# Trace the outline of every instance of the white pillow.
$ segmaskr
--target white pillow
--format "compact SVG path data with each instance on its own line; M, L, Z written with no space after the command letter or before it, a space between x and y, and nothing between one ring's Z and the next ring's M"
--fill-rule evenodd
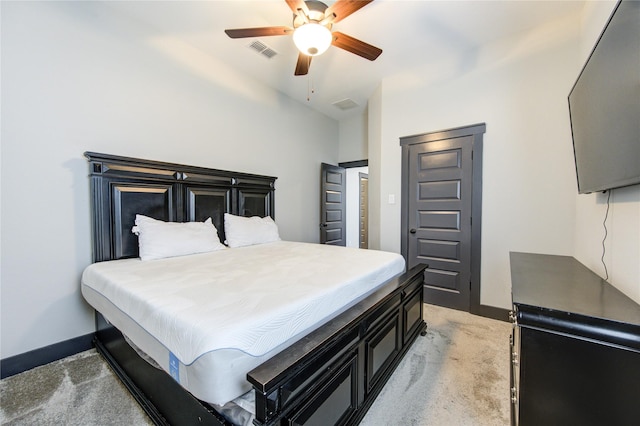
M226 240L226 244L232 248L271 242L280 240L277 224L268 216L262 218L258 216L248 217L237 216L225 213L224 218L224 223Z
M139 255L142 261L214 251L226 248L219 240L218 233L210 218L202 222L187 222L183 223L173 222L165 222L137 214L132 232L138 236L139 246Z

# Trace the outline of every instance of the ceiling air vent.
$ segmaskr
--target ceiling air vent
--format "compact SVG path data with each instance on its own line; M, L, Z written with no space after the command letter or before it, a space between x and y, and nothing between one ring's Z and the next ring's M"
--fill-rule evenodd
M333 103L331 104L342 110L346 110L354 108L358 106L358 104L354 101L351 99L347 98Z
M264 56L270 59L278 54L277 52L268 46L261 42L257 40L251 43L248 47L254 50Z

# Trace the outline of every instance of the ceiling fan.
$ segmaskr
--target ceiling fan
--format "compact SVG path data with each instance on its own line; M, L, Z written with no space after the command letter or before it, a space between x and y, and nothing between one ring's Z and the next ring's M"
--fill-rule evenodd
M316 0L284 0L293 12L293 27L279 26L233 29L228 29L224 32L231 38L241 38L288 35L293 33L293 39L299 51L297 62L294 75L304 75L308 73L312 57L322 54L328 47L332 45L372 61L376 59L383 51L378 48L338 31L331 32L333 24L340 21L368 4L374 0L338 0L330 6Z

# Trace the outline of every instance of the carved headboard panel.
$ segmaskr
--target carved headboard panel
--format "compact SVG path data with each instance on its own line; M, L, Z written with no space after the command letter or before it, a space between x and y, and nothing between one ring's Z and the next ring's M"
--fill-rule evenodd
M245 216L274 216L274 205L275 177L257 175L204 168L89 152L84 152L90 165L93 247L93 262L138 256L138 237L131 232L137 213L161 220L182 222L189 221L203 221L210 216L224 243L224 212Z

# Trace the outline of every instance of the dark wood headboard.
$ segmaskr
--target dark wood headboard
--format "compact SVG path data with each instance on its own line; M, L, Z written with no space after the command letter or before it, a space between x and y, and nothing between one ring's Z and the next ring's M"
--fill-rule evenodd
M91 152L84 152L90 165L93 248L93 262L125 258L138 257L138 237L131 232L137 214L142 214L159 220L180 222L193 221L204 221L210 216L217 229L222 242L224 242L224 213L246 216L274 216L274 205L275 177L256 175L117 156Z

